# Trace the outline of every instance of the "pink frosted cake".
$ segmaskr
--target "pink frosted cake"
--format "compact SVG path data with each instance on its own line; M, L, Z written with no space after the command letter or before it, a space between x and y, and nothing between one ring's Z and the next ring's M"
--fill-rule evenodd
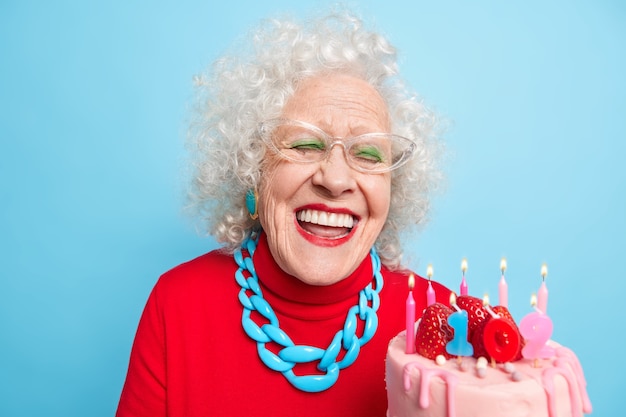
M521 353L530 343L518 333L517 326L505 309L499 308L494 320L488 315L471 306L473 297L459 298L469 314L464 315L469 322L467 339L475 346L472 353L467 353L459 359L448 351L454 332L446 318L455 311L438 303L427 308L417 327L415 353L407 353L406 331L402 332L390 341L386 361L386 379L388 398L388 417L523 417L561 417L580 416L591 411L591 404L586 391L586 385L581 365L576 356L571 350L552 341L547 342L538 358L531 359ZM488 344L485 350L483 339L487 322L500 320L510 321L512 327L493 336L495 347ZM523 320L520 326L524 335Z

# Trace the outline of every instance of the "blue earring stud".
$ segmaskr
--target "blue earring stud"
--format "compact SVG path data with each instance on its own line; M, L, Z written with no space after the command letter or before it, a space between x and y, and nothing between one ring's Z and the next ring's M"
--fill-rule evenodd
M246 193L245 197L246 201L246 207L252 220L256 220L258 217L258 209L257 205L258 195L255 189L249 189Z

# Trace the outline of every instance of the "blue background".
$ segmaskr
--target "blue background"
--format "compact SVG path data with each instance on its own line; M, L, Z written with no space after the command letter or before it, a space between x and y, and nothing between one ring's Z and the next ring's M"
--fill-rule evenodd
M1 0L0 9L0 416L112 416L121 390L135 328L148 293L161 272L217 246L212 239L200 236L182 213L184 182L184 139L192 88L192 76L206 67L229 43L261 18L283 10L301 11L319 8L325 2L232 0L219 7L208 1L126 1L110 2ZM511 309L518 320L530 310L528 298L540 286L540 264L549 263L550 313L555 325L554 338L575 349L584 365L596 416L617 416L625 367L621 344L625 328L623 304L626 196L624 158L626 131L626 9L620 1L403 1L360 1L358 9L392 39L401 52L401 71L432 107L451 122L448 131L447 185L435 199L431 222L418 237L408 241L407 262L420 273L432 262L436 279L455 289L460 281L460 260L467 256L470 293L480 296L487 291L496 303L500 256L507 256Z

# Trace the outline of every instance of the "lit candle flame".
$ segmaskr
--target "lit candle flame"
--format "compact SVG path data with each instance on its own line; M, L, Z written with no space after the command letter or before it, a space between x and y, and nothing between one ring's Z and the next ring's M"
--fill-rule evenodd
M531 296L530 303L532 307L536 307L537 303L537 298L536 294L533 293Z
M503 257L501 260L500 264L500 268L503 275L507 268L507 263L506 258Z
M415 284L415 280L414 275L412 272L409 276L408 280L408 284L409 290L413 290Z
M433 274L433 269L432 264L429 264L427 268L427 276L429 280L430 280Z
M547 269L547 264L545 263L543 263L541 269L541 275L543 280L545 280L545 276L546 277L548 272Z
M456 299L457 297L455 292L453 290L450 294L450 298L449 299L450 305L456 305Z
M489 298L488 294L485 293L483 299L483 305L484 307L491 316L493 318L500 318L500 314L495 313L489 305Z
M465 258L463 258L461 264L461 269L463 273L464 275L468 267L467 259Z

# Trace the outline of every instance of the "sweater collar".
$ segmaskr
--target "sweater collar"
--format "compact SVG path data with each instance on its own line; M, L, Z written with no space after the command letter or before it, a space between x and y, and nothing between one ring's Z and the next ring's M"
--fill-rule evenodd
M264 296L274 309L288 315L312 319L319 318L326 318L335 314L346 314L346 306L357 304L359 292L371 282L373 274L370 256L366 256L354 272L343 280L327 286L317 286L306 284L295 277L284 272L275 261L269 249L266 235L262 232L253 259L258 278L263 288Z

